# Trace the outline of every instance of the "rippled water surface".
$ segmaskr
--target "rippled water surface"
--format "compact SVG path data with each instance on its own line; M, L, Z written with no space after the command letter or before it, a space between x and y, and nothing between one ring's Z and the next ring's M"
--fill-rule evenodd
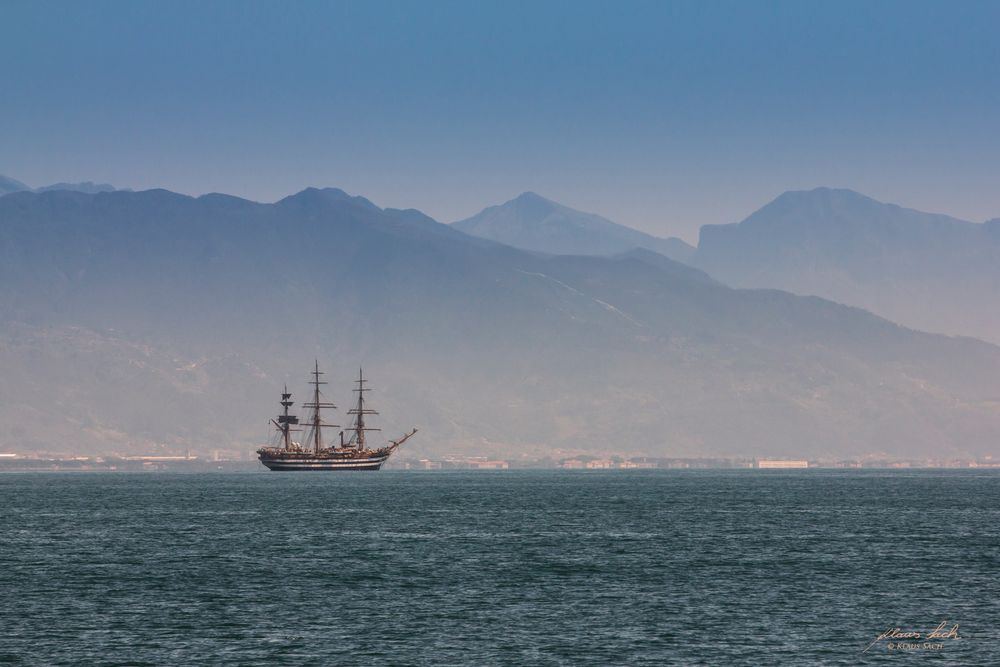
M1000 665L1000 474L974 471L809 471L596 471L162 474L42 473L0 475L0 661L18 664L200 664L651 665L888 664ZM959 639L943 640L941 649L891 650L886 640L861 653L877 634L891 627L926 632L943 620L959 624Z

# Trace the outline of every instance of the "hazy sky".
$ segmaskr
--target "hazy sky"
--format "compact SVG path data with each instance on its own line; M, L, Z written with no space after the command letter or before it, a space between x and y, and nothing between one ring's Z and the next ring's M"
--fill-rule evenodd
M266 202L311 185L340 187L386 206L415 207L449 223L528 190L646 231L695 239L698 225L738 220L783 191L824 185L854 188L879 199L978 221L1000 215L1000 2L650 2L182 2L50 2L1 0L0 10L0 173L34 184L92 179L132 188L162 187L193 194L218 190Z

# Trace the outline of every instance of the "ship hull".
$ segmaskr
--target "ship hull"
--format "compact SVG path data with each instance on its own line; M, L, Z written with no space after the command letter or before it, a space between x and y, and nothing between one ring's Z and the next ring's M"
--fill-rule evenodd
M261 463L271 470L280 471L319 471L342 470L375 471L379 470L384 461L372 463L365 463L357 461L334 462L328 461L317 461L313 462L303 461L284 461L262 460Z
M360 458L350 458L300 457L291 458L268 456L260 456L260 462L270 470L279 471L378 471L389 457L389 455Z

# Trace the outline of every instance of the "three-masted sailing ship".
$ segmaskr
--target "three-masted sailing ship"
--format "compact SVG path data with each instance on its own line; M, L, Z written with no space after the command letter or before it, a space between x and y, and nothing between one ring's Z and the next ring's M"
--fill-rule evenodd
M366 416L379 414L367 406L365 395L370 390L361 370L354 391L357 395L356 405L346 413L354 417L354 423L347 432L349 436L345 441L345 431L340 431L340 444L326 445L323 438L323 428L340 428L335 424L327 423L322 417L321 410L337 408L334 404L323 400L320 386L328 383L319 378L325 374L318 369L318 360L311 374L313 389L311 401L300 406L310 410L310 417L301 425L297 416L289 414L293 401L286 385L281 395L282 414L271 420L276 429L276 443L256 450L261 463L271 470L378 470L399 446L416 433L415 428L396 440L390 440L387 445L375 448L369 447L366 432L381 430L367 426ZM306 447L292 439L294 432L304 432Z

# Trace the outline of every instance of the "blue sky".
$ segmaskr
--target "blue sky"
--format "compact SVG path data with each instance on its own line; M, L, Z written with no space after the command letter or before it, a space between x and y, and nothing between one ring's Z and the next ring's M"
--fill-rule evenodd
M695 238L700 224L737 221L785 190L823 185L854 188L879 199L980 221L1000 214L1000 3L965 2L349 2L61 2L2 0L0 9L0 173L37 185L56 181L97 180L135 189L160 186L194 195L217 190L268 202L309 185L342 187L385 206L420 208L441 221L454 221L528 190L650 232Z

